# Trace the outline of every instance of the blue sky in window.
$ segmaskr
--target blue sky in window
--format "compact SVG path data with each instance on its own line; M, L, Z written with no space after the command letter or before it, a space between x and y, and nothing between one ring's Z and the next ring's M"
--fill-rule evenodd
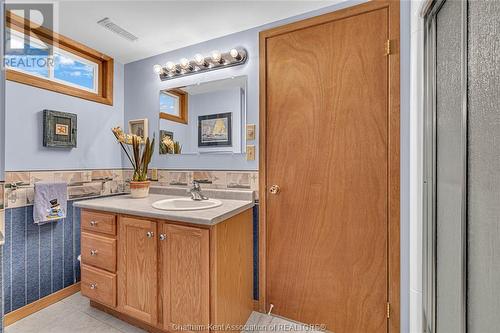
M48 56L19 55L10 55L6 54L5 57L6 66L11 68L16 69L39 76L43 77L48 78L49 74L47 63Z
M176 104L176 99L168 94L162 93L160 95L160 112L177 115L174 109Z
M61 54L55 54L54 61L54 76L56 79L61 80L80 86L90 89L94 89L94 67L90 65L84 63Z
M48 60L49 50L32 42L31 45L25 44L22 38L8 33L6 45L5 64L8 67L20 70L43 77L48 78L49 74L48 65Z

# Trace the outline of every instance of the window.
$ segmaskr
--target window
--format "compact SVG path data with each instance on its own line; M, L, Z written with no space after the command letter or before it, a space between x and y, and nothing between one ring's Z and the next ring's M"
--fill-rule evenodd
M113 105L113 59L96 51L55 33L43 27L39 27L24 19L9 12L7 16L7 36L6 41L11 49L5 54L6 78L13 81L109 105ZM24 38L29 33L30 38Z
M187 93L181 89L172 89L160 91L160 118L177 122L187 124L187 106L188 102Z
M98 92L98 64L86 60L60 50L58 50L54 55L53 77L51 79L65 84L96 93Z

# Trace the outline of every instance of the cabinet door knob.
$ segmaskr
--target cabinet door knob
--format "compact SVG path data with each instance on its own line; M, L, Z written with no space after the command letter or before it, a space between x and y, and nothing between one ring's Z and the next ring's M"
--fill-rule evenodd
M93 250L90 250L90 255L92 256L96 256L98 253L99 252L95 249L91 249Z
M269 188L269 193L275 195L279 193L280 191L280 186L275 184L273 185Z
M97 288L97 284L96 283L93 283L89 284L89 286L91 290L95 290Z
M160 240L163 241L167 238L166 234L160 234L159 237Z
M154 236L154 232L148 231L146 234L146 235L148 238L152 238Z
M98 222L93 220L91 222L90 220L90 225L94 227L97 226Z

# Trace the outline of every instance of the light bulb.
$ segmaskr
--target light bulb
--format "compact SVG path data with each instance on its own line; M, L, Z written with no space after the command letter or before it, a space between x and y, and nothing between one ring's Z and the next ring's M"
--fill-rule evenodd
M188 69L190 66L189 60L187 58L183 58L181 59L180 60L180 64L181 68L186 69Z
M153 66L153 69L156 74L161 74L163 70L162 66L158 64L157 64Z
M194 56L195 61L198 65L202 66L206 65L205 59L203 55L199 53Z
M231 52L229 52L231 57L238 60L242 58L241 57L238 50L234 48L229 51Z
M222 57L221 52L217 50L213 50L215 51L212 51L211 56L212 60L215 62L221 63Z
M161 65L156 64L156 65L153 66L154 71L156 74L160 74L162 71L163 70Z
M173 62L169 61L170 62L167 62L165 66L168 71L173 71L176 67L176 66Z

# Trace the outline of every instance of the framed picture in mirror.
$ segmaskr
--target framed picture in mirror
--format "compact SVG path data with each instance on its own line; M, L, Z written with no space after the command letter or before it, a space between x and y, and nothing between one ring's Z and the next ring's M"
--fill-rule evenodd
M130 120L129 123L129 133L140 137L145 140L148 136L148 119L146 118L144 119Z
M198 116L198 146L201 147L224 146L228 147L232 146L232 115L231 111L226 113L223 113Z
M172 121L181 123L186 124L188 123L188 103L187 92L180 88L171 89L165 90L160 91L160 118L165 119Z

